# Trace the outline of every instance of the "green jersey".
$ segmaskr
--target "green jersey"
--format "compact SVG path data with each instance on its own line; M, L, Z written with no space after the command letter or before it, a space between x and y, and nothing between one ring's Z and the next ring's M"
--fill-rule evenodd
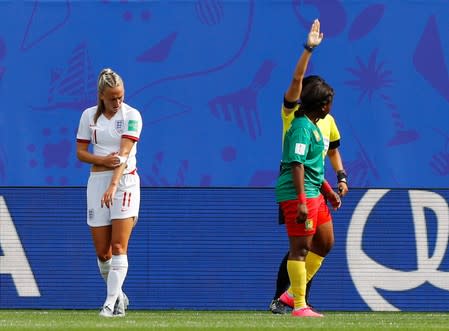
M304 188L307 197L317 197L320 192L320 188L324 179L324 163L323 154L324 146L323 137L318 127L306 116L300 116L292 121L291 127L287 132L284 139L283 152L281 166L281 171L277 181L276 190L276 198L277 202L297 199L297 192L293 182L292 167L293 163L301 163L304 167Z

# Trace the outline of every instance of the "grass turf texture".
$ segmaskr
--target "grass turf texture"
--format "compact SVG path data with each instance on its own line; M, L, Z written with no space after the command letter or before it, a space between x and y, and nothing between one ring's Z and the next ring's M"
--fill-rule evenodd
M372 312L324 312L325 317L316 319L304 318L294 318L289 315L274 315L269 312L239 311L128 311L126 317L105 319L98 316L98 311L90 310L0 310L0 330L4 331L11 330L101 330L109 329L116 330L255 330L290 330L294 329L315 330L431 330L449 330L449 313Z

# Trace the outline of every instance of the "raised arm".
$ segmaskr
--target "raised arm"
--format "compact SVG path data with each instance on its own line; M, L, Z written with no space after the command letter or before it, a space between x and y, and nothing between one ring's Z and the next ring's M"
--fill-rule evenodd
M304 49L296 65L290 85L287 90L285 94L285 98L287 102L296 102L300 98L302 87L302 81L304 77L313 49L320 44L323 38L323 34L320 30L320 23L318 19L315 19L308 34L307 40L304 44Z

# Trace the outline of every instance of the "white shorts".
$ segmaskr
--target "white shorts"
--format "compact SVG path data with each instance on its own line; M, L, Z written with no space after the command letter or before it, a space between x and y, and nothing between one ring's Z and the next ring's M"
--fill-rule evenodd
M101 207L101 201L104 194L110 183L112 177L113 171L106 171L102 172L91 172L87 186L87 224L92 227L112 225L112 220L126 219L134 216L136 222L138 217L140 204L140 179L137 173L131 174L126 174L121 177L111 208L105 206Z

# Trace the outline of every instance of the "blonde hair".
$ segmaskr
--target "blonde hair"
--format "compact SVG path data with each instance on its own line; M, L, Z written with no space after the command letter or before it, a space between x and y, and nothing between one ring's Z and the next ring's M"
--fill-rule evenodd
M97 110L94 117L94 123L96 123L98 119L104 111L105 109L103 102L100 97L100 96L108 86L110 88L121 86L124 86L122 78L115 72L109 68L105 68L99 74L97 87L98 93Z

